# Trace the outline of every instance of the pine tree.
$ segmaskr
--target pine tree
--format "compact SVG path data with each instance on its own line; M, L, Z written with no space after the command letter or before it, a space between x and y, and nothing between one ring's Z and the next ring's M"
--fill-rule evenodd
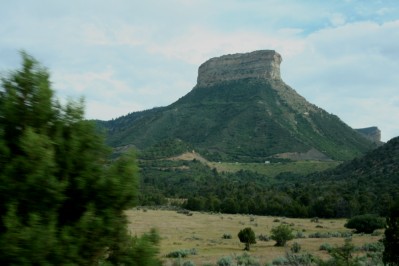
M55 100L48 71L29 55L22 52L23 63L21 69L11 72L1 79L0 96L0 265L97 265L101 262L113 264L129 261L133 265L138 248L157 244L156 237L145 236L141 239L130 237L127 232L127 220L123 213L128 208L134 206L138 184L138 172L133 153L129 154L112 164L108 162L109 149L103 144L103 140L96 132L93 124L84 119L84 107L83 100L76 102L71 101L64 105ZM147 249L152 259L156 255L157 249ZM154 265L153 261L148 264L139 265Z

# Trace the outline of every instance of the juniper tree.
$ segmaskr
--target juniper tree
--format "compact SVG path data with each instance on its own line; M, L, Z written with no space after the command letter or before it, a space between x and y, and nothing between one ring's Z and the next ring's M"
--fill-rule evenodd
M252 244L256 244L256 239L254 231L249 227L243 229L238 233L239 241L245 244L245 246L244 250L250 251L250 245Z
M145 236L140 241L127 235L127 221L123 211L133 205L136 197L138 181L137 168L133 154L129 154L111 165L107 159L109 152L102 139L96 132L93 124L84 119L84 106L82 100L76 102L70 101L63 106L54 97L54 92L51 87L49 72L30 56L22 51L22 68L7 74L1 79L0 96L0 265L96 265L103 260L113 264L127 262L134 265L132 258L139 248L137 245L146 246L156 242L156 237ZM157 250L153 250L149 257L154 257ZM155 260L146 260L153 262L144 265L151 265Z

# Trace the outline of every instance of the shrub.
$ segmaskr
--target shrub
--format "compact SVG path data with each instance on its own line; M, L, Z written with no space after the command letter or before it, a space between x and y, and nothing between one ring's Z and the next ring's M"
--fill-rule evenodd
M362 251L369 252L382 252L384 251L384 247L383 243L379 242L376 242L372 243L365 243L361 248Z
M181 265L184 266L195 266L195 264L191 261L186 261Z
M270 237L266 235L261 234L259 235L258 236L258 240L261 241L270 241Z
M294 242L291 247L291 251L294 253L299 253L299 252L301 249L301 245L299 243L295 242Z
M299 231L297 231L295 235L295 238L299 239L300 238L306 238L306 236L303 232Z
M312 218L310 221L316 223L320 222L319 221L319 218L317 217Z
M292 228L288 225L284 224L280 224L279 226L272 229L271 232L271 239L275 240L276 242L275 246L283 246L285 245L287 241L292 240L294 237L292 232L293 232Z
M245 243L245 247L244 250L250 251L250 245L256 243L256 240L254 231L249 227L246 228L239 231L238 236L240 240L240 242Z
M223 234L222 238L225 239L232 239L232 235L230 234L224 233L226 234Z
M301 254L292 254L288 253L287 252L286 257L287 263L286 261L285 265L293 265L308 266L315 265L315 263L318 259L311 254L307 253Z
M194 249L183 249L171 252L166 255L167 258L184 258L188 256L189 255L196 255L197 253L196 249L192 248Z
M328 252L332 250L332 246L328 243L323 243L322 245L321 243L319 250L328 251Z
M374 230L384 228L385 226L385 222L384 218L382 218L376 215L368 214L364 214L366 215L361 215L355 216L348 220L348 221L345 225L345 227L351 229L355 229L357 234L358 233L365 233L369 234L373 232Z
M288 261L285 257L279 257L277 258L272 261L272 265L285 265L289 262Z
M217 266L233 266L233 260L230 256L226 256L221 258L217 261Z
M345 242L343 246L337 247L332 248L332 249L328 251L332 258L329 260L327 265L360 265L359 258L360 257L354 257L353 254L355 250L355 248L353 244L352 243L350 238L346 239L345 238Z
M309 234L308 238L323 238L340 237L347 238L352 236L352 233L348 232L315 232L317 233Z
M258 260L254 257L250 256L248 253L244 252L241 256L238 256L236 257L237 265L242 266L258 266L260 265Z

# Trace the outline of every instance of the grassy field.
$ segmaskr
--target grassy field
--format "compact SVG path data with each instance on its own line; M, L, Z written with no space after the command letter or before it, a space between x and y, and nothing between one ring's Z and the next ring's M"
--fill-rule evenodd
M339 165L342 162L334 161L313 161L309 160L303 161L297 161L282 163L244 163L214 162L208 161L197 153L193 152L188 152L175 157L169 158L169 160L182 161L186 160L190 161L195 159L212 168L214 168L219 172L236 172L241 170L245 170L249 171L256 172L263 174L269 177L274 177L281 173L286 172L290 172L298 174L305 175L315 172L318 172L333 168Z
M130 224L129 229L133 235L140 235L148 231L152 228L156 228L161 235L160 254L165 265L172 265L174 259L169 259L164 256L173 251L184 249L193 249L197 250L197 255L191 255L183 260L191 260L196 265L215 264L221 257L239 255L243 253L244 245L239 242L237 235L240 230L246 227L251 227L257 235L261 234L270 236L270 230L282 222L290 224L296 232L302 232L306 237L292 240L288 242L288 247L274 247L274 240L266 241L259 241L251 247L250 255L258 258L262 265L284 255L294 241L299 243L303 250L323 258L328 258L327 252L318 250L321 244L328 243L332 246L341 246L344 242L344 238L309 238L307 235L318 232L351 232L344 227L345 219L320 219L318 223L312 222L308 219L302 219L282 218L266 216L233 215L225 214L214 214L193 212L191 216L167 210L146 210L134 209L127 212ZM359 235L354 235L352 239L355 246L361 246L366 243L375 243L383 236ZM223 234L231 234L232 239L223 239Z

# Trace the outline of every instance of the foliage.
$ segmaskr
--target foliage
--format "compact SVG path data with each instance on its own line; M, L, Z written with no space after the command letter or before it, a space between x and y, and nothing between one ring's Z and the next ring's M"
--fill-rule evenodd
M350 229L355 229L357 234L358 233L372 233L374 230L384 228L385 226L385 219L376 215L368 214L364 214L366 215L361 215L355 216L349 219L345 226L346 227Z
M195 266L194 262L190 261L185 261L182 266Z
M290 253L286 253L286 254L285 258L287 262L286 261L285 265L302 266L308 266L317 265L320 260L316 257L309 253L298 254Z
M383 254L383 262L388 265L399 265L399 251L398 253L399 247L399 201L391 208L389 216L386 219L386 225L383 242L385 248Z
M233 260L231 256L227 256L220 258L217 262L217 266L233 266Z
M328 252L332 250L333 247L328 243L324 243L320 245L319 250L328 251Z
M291 247L290 249L292 253L299 253L301 249L301 245L297 242L294 242Z
M366 243L360 248L362 251L369 252L383 252L384 250L384 246L382 242L380 241L378 242L370 243Z
M271 239L275 240L276 242L275 246L285 246L286 242L293 239L294 238L292 229L289 225L281 223L279 226L272 228L271 233Z
M23 63L21 69L11 72L1 79L0 94L0 248L0 265L78 265L119 264L127 262L131 265L158 265L156 258L157 249L152 245L157 243L155 233L138 238L128 237L127 221L123 211L135 205L138 187L138 170L133 153L127 153L112 164L106 159L109 153L91 122L84 120L83 102L69 102L63 105L54 99L48 71L30 56L22 52ZM141 258L136 257L138 253L143 254Z
M340 237L347 238L352 236L352 233L350 232L316 232L308 235L309 238L325 238Z
M249 251L250 249L250 245L252 244L256 244L256 239L254 231L249 227L242 229L238 234L239 239L241 243L245 243L245 248L243 249Z
M223 234L222 238L225 239L232 239L232 235L228 233L224 233L226 234Z
M259 235L258 236L258 240L261 241L270 241L270 237L266 235L261 234Z
M197 253L196 249L194 248L192 249L184 249L173 251L167 254L166 257L169 258L184 258L188 256L189 255L196 255Z
M286 265L288 263L288 259L285 257L277 257L279 258L275 258L272 262L272 265Z
M233 257L229 256L226 256L219 259L216 264L218 266L260 266L259 260L254 257L250 256L251 255L245 252L241 255L238 255Z
M251 255L245 252L241 255L236 256L237 266L260 266L260 264L258 260L254 257L250 256Z
M111 257L104 259L104 262L109 262L113 265L133 265L140 266L142 265L161 266L161 263L157 257L159 252L157 245L158 246L160 239L158 232L154 228L150 232L140 237L135 237L127 236L128 239L127 246L117 252L119 254L115 254Z
M332 248L328 253L332 256L331 260L327 262L327 265L340 265L355 266L359 266L361 265L358 257L354 257L353 253L354 253L355 249L354 245L352 243L350 238L346 239L344 245L337 247Z

